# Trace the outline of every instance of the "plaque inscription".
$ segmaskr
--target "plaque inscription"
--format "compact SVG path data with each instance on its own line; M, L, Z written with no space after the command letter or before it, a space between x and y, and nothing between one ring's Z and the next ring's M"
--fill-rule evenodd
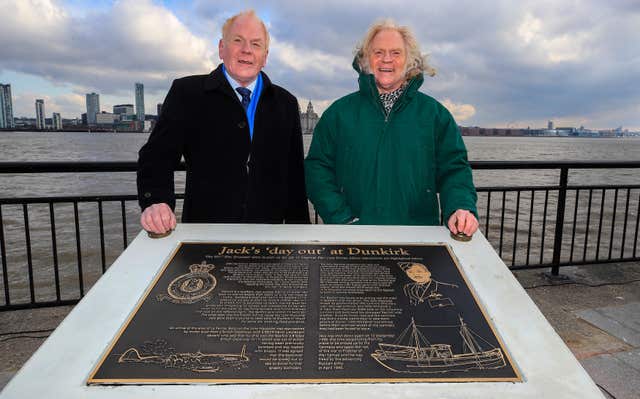
M473 381L521 381L521 377L447 245L385 244L315 244L182 243L152 283L91 374L87 384L251 383Z

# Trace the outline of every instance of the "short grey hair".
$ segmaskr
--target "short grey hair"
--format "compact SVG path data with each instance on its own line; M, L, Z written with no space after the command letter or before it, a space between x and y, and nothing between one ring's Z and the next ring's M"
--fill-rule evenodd
M356 47L356 59L361 71L371 73L368 57L371 51L371 43L377 34L385 30L390 30L398 32L402 36L405 46L406 53L405 76L407 80L421 74L426 74L433 77L436 73L436 69L429 65L427 61L427 55L420 52L420 48L412 31L406 26L401 26L390 19L386 19L374 23L368 30L362 42L362 44Z
M270 37L267 28L265 24L257 15L253 9L249 9L236 14L226 20L225 21L222 27L222 39L226 41L231 27L238 17L247 16L252 17L259 21L264 31L265 37L265 47L268 51L269 47Z

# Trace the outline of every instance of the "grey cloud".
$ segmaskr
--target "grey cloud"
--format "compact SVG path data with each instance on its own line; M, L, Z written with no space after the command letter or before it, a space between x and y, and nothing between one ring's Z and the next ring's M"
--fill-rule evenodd
M352 54L353 48L371 22L385 15L412 27L425 51L431 54L431 59L441 73L433 79L427 79L423 90L440 99L448 98L457 103L468 103L478 108L472 122L482 125L503 125L511 120L534 119L601 113L628 107L628 103L640 103L640 95L632 83L640 79L639 53L633 43L640 39L637 28L640 24L638 9L631 3L607 3L588 1L559 4L548 2L494 2L489 4L472 1L458 2L430 2L424 5L414 2L378 3L364 7L360 4L342 4L332 1L298 7L296 2L278 1L278 18L271 17L271 31L280 38L291 42L302 48L319 49L339 57ZM306 97L332 99L355 89L355 74L334 77L333 81L324 83L311 74L291 73L288 78L285 70L282 77ZM576 60L552 63L540 58L545 56L542 40L548 40L552 44L566 37L576 39L584 54ZM540 35L527 47L517 35L520 25L528 14L541 21ZM628 114L624 123L640 126L638 115ZM563 56L562 46L556 52Z
M185 58L162 47L162 41L147 42L123 15L127 10L116 5L112 10L57 24L44 24L49 41L30 26L2 25L8 20L0 15L0 46L3 50L0 67L31 73L114 94L130 93L133 81L143 79L148 90L166 91L171 78L185 74L204 73L218 61L216 43L222 21L237 11L253 7L270 25L270 32L278 42L292 46L301 59L319 53L345 62L345 68L294 70L277 48L272 48L266 71L275 82L283 85L297 96L322 101L333 100L356 89L356 74L349 69L353 50L371 23L380 17L390 17L413 28L424 51L428 52L439 73L435 78L426 80L423 90L441 100L447 99L456 104L469 104L476 108L476 114L465 123L488 126L503 126L510 121L547 119L553 117L583 117L597 123L612 123L603 114L616 115L622 125L640 127L640 117L630 104L640 104L636 82L640 80L640 58L637 44L640 40L640 4L634 0L605 2L589 0L571 2L531 1L514 2L503 0L491 2L463 1L393 1L387 2L330 0L309 3L290 0L257 3L222 0L217 2L199 1L180 7L178 14L207 49L191 52L202 55L199 59ZM522 24L528 17L530 24L524 38ZM138 25L146 23L143 18L135 20Z
M24 11L18 2L11 2L0 17L0 46L3 50L0 67L45 77L55 82L66 82L105 94L121 94L131 91L134 81L143 81L148 91L166 91L173 77L190 73L207 73L212 62L212 49L206 47L205 41L194 36L169 13L148 2L121 1L105 12L89 13L81 18L67 15L53 3L48 4L57 16L37 27L47 10L41 10L36 6ZM175 35L165 29L178 30Z

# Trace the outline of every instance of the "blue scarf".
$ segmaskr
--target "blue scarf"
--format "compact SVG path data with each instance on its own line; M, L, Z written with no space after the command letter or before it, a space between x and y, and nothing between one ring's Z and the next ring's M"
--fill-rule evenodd
M251 96L250 102L247 108L246 113L249 125L251 141L253 137L255 115L256 111L263 85L261 73L259 73L257 79L255 87L253 92Z

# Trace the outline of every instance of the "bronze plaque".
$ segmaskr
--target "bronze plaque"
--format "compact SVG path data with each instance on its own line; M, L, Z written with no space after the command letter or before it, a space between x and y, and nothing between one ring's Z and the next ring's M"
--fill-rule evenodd
M423 245L407 244L373 244L201 243L182 243L152 283L91 374L87 384L271 383L521 381L521 377L448 246L444 244Z

